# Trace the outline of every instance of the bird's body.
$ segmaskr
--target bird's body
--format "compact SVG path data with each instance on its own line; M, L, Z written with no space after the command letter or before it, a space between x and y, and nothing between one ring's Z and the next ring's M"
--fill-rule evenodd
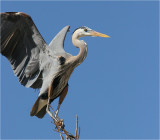
M31 113L32 116L36 114L37 114L38 117L42 118L46 109L47 101L48 103L48 96L49 96L51 100L50 102L51 102L62 94L62 92L68 84L69 77L70 77L74 69L70 64L66 62L66 61L62 63L60 59L62 59L62 57L63 56L58 56L54 58L52 58L49 54L47 59L45 58L46 63L43 63L41 70L43 70L43 83L39 94L39 98L37 99L39 102L37 102L33 107ZM44 107L45 107L43 111L38 114L37 113ZM40 101L41 103L40 103L41 106L37 105L39 104ZM55 61L57 64L55 65ZM64 56L63 58L66 59ZM56 61L53 60L56 59ZM43 60L42 62L44 62ZM55 66L54 68L54 64ZM67 57L68 59L68 56Z
M24 13L18 12L10 12L6 13L1 13L1 23L2 21L1 28L1 51L2 55L6 56L10 62L15 75L19 78L19 82L26 87L30 87L35 89L40 88L40 92L38 98L32 108L30 115L38 117L42 119L46 112L47 102L51 103L55 99L60 96L59 100L59 104L57 110L58 110L66 95L68 91L68 81L73 71L77 66L83 62L87 55L87 44L83 40L79 40L80 37L87 36L96 36L107 37L109 36L94 31L87 27L81 27L75 30L72 37L72 42L75 47L80 48L80 52L77 56L73 56L69 53L65 52L63 47L66 34L70 27L68 26L64 27L56 36L49 45L47 45L34 24L30 16Z

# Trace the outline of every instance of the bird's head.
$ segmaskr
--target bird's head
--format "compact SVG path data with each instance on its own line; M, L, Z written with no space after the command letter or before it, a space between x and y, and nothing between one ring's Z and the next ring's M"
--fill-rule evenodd
M83 26L78 28L73 32L73 36L75 36L77 38L88 36L97 37L104 37L109 38L109 36L108 35L97 32L85 26Z

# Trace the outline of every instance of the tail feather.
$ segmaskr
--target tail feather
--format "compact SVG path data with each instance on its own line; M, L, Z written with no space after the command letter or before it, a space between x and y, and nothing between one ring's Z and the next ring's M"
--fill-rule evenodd
M43 118L46 113L47 101L47 99L45 99L45 100L40 98L39 96L38 98L34 104L30 113L31 116L37 116L39 118Z
M46 105L34 116L37 116L39 118L43 118L45 116L46 112L47 105Z
M40 98L38 98L34 104L30 113L30 116L35 116L38 108Z

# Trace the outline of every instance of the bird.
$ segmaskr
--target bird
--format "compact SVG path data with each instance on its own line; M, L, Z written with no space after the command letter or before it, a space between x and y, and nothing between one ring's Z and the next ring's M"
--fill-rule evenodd
M65 26L52 40L48 46L47 44L41 35L33 21L30 15L22 12L6 12L4 13L0 13L1 19L1 26L0 24L1 33L0 37L1 41L1 48L0 53L8 59L14 72L15 76L17 76L20 83L27 88L40 89L39 94L30 112L30 116L35 116L39 118L43 118L46 114L47 104L51 104L59 96L59 101L57 106L56 115L58 115L59 110L62 103L68 91L68 82L71 75L75 68L83 62L87 55L87 43L79 38L89 36L98 37L102 37L109 38L109 36L95 31L85 26L82 26L76 29L75 30L72 35L72 42L75 47L80 49L78 55L74 56L64 51L64 42L66 35L69 30L70 26Z

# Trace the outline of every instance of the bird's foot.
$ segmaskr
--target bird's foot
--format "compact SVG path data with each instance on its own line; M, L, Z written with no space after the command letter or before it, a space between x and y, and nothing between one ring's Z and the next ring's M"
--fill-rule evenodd
M55 113L54 119L55 118L57 120L56 124L57 122L57 126L58 126L62 129L60 130L64 129L65 126L64 123L63 119L60 119L58 115L59 110L58 109Z
M61 130L63 130L65 126L64 123L63 119L59 119L56 123L56 128L57 126L60 127Z

